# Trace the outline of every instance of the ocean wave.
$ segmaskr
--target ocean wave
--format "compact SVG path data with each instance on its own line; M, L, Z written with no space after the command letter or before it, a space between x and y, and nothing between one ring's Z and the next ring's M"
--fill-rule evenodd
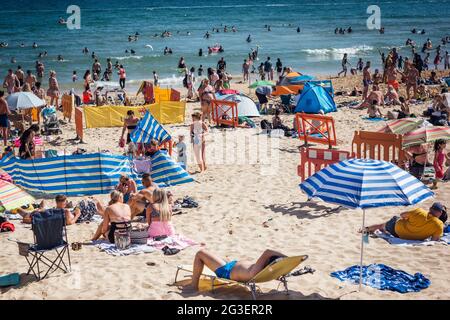
M367 52L375 49L371 46L361 45L363 46L358 46L346 48L332 48L310 49L301 50L309 55L319 56L318 55L326 56L325 55L331 56L338 55L342 55L346 53L349 55L355 55L363 52Z
M124 60L135 59L139 60L143 58L143 56L122 56L118 57L112 57L112 59L119 60L119 61Z

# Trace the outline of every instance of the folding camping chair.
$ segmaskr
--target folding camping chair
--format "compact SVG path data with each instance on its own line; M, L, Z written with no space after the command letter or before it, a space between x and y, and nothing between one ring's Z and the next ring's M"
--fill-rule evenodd
M293 113L292 99L292 95L290 94L286 95L281 95L280 97L281 101L279 105L284 111L285 112L291 114L289 113Z
M307 254L302 256L298 256L286 257L278 261L275 261L268 265L250 280L246 282L240 282L228 279L219 278L215 273L205 266L203 270L202 276L209 278L211 282L211 291L214 291L215 286L226 284L240 284L250 289L253 300L256 300L257 294L257 284L277 280L282 283L285 289L285 293L289 295L289 291L286 278L292 274L289 273L308 258ZM175 277L175 284L177 281L179 271L183 271L193 273L192 266L178 266ZM300 275L308 272L302 272L298 274Z
M50 273L59 269L67 273L71 271L71 266L66 226L64 209L49 209L43 212L37 212L32 214L32 229L34 236L34 244L21 242L17 242L19 247L19 255L24 256L29 264L29 268L27 274L33 273L35 277L39 280L46 278ZM67 265L64 260L67 256ZM44 276L40 277L43 272Z

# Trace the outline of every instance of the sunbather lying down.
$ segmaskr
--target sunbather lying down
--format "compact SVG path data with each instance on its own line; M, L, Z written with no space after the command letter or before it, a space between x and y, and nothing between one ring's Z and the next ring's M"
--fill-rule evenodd
M201 248L196 254L193 265L193 275L191 284L185 287L183 291L190 292L198 291L199 280L205 266L214 271L219 278L228 279L241 282L249 281L268 265L273 262L281 258L285 257L287 256L277 251L267 250L257 259L256 263L246 263L234 260L229 262L227 262L221 258Z
M400 217L395 216L385 223L373 225L365 228L365 232L372 233L378 230L389 233L395 237L406 240L424 240L430 237L432 241L438 241L443 234L444 224L447 220L447 216L446 207L437 201L430 208L428 212L420 208L405 212L400 214Z

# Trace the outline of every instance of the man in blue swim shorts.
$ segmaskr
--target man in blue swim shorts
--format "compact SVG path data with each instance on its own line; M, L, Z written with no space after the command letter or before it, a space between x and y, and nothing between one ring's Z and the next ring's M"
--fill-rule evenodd
M196 254L193 265L193 275L191 284L185 287L183 291L198 291L198 283L204 267L205 265L216 273L217 277L241 282L245 282L250 280L268 265L277 260L287 256L279 252L271 250L267 250L257 259L256 263L246 263L235 260L228 262L217 256L201 248Z

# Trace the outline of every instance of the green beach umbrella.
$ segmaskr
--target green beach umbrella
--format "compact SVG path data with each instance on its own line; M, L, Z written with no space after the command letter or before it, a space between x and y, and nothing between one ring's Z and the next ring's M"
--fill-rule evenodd
M272 82L270 81L260 80L262 81L257 81L253 83L248 87L251 88L256 88L260 86L272 86L276 85Z

